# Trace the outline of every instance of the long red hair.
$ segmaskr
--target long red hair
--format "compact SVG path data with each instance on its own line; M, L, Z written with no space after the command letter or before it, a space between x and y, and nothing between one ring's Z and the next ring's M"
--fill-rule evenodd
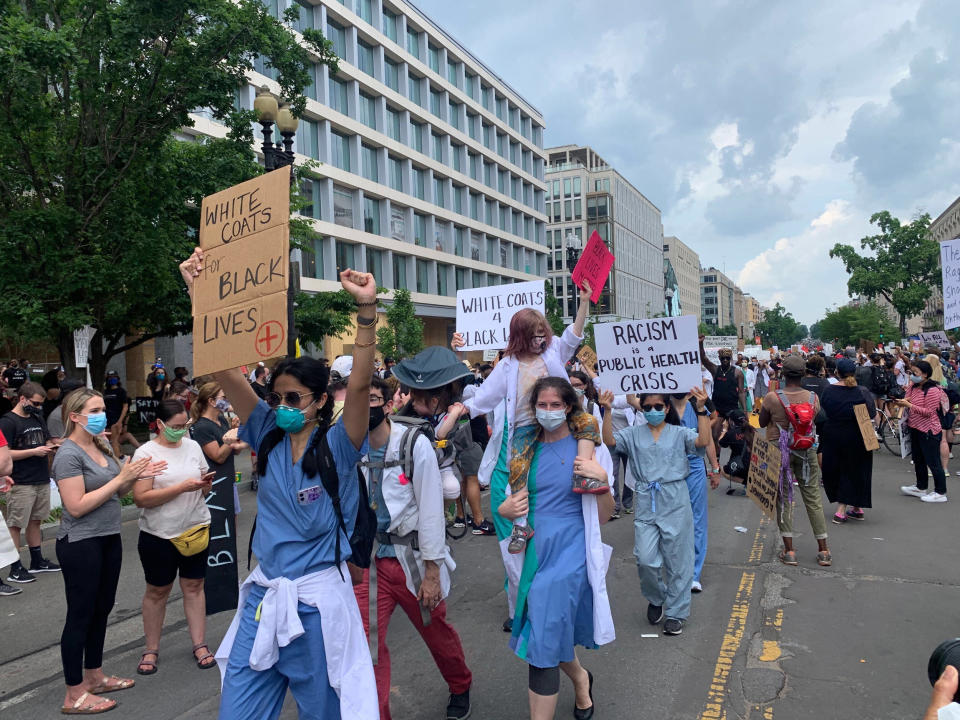
M507 347L503 350L504 356L515 355L524 352L533 352L533 335L544 335L547 347L552 342L553 336L551 327L543 314L533 308L523 308L512 317L509 328L509 339Z

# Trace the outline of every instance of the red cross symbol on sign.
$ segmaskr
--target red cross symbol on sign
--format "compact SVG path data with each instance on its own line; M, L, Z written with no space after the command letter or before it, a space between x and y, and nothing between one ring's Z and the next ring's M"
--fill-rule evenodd
M274 320L263 323L258 329L255 341L255 347L258 354L262 357L271 357L275 356L284 341L285 333L282 324Z

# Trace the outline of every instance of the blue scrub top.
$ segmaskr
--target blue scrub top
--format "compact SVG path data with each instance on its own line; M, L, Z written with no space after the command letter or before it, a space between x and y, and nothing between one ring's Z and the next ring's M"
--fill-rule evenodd
M336 533L340 533L341 561L349 560L351 551L348 536L339 531L338 524L331 500L323 488L320 476L308 477L303 472L302 459L293 465L290 438L286 434L270 453L265 476L261 477L257 498L259 514L252 548L261 569L270 580L282 576L292 580L334 566ZM339 476L339 492L344 520L348 534L353 532L359 501L357 463L367 451L367 439L359 450L354 448L340 418L327 432L327 441L335 461ZM257 450L267 434L276 427L275 412L261 399L238 435ZM309 504L300 504L297 491L316 486L321 490L319 499Z
M631 426L614 433L616 444L616 451L625 454L630 459L629 466L634 470L636 478L647 483L657 482L664 483L685 480L689 473L688 455L696 452L696 442L698 432L685 427L665 424L657 441L655 443L649 425Z

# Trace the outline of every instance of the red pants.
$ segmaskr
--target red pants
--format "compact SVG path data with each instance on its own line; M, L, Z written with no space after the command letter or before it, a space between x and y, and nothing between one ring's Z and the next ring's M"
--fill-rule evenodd
M470 689L472 676L466 664L461 641L455 629L446 621L446 604L442 601L431 613L431 624L425 627L422 622L419 602L406 586L406 579L400 563L395 558L376 558L377 580L378 663L374 667L379 700L381 720L391 720L389 705L390 679L390 656L386 641L389 620L398 603L424 640L449 688L451 694L460 694ZM364 571L363 583L354 586L365 631L369 634L369 571Z

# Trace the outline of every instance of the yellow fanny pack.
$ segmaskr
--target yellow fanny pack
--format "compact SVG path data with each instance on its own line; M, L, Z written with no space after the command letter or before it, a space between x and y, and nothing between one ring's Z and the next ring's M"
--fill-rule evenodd
M197 525L171 539L171 541L183 556L191 556L199 553L207 549L209 542L209 525Z

